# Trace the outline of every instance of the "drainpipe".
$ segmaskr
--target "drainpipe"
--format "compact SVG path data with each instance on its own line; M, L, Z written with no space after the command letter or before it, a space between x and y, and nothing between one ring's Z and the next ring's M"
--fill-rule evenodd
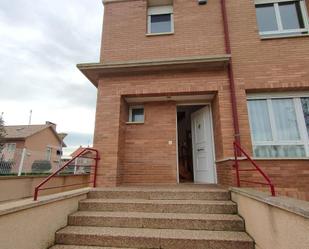
M232 56L229 60L228 65L228 74L230 89L231 98L232 112L233 117L234 135L234 141L240 145L240 134L238 116L237 105L235 89L234 73L233 71ZM224 31L225 45L225 49L227 54L231 54L231 49L229 33L229 29L227 17L226 4L226 0L221 0L221 8L223 21Z

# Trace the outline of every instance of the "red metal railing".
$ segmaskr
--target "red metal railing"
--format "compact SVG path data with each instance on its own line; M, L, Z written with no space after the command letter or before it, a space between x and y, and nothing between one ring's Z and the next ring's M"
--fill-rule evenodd
M275 188L271 180L270 179L262 170L252 159L241 147L237 142L233 142L234 148L235 163L234 166L236 171L237 185L239 187L241 186L241 182L251 183L255 184L266 185L270 187L270 191L272 196L276 196ZM240 180L240 172L242 171L257 171L263 176L266 181L266 184L265 182L261 182L245 180ZM253 169L239 169L239 162L238 157L244 155L247 159L255 168Z
M74 186L88 184L92 183L94 188L95 186L96 188L97 167L99 159L99 155L98 150L91 148L86 148L82 150L79 153L66 163L60 168L52 174L49 176L38 185L35 187L34 194L34 201L36 201L37 200L39 191L44 190ZM81 167L85 168L90 169L90 170L88 174L90 174L90 178L91 180L91 175L93 170L93 180L86 182L74 184L58 186L46 187L41 187L48 182L62 171L69 167L74 167L74 174L76 174L75 169ZM94 164L88 165L80 165L76 164L76 159L81 158L94 161ZM91 156L86 156L87 152L91 152ZM93 158L93 154L95 155Z

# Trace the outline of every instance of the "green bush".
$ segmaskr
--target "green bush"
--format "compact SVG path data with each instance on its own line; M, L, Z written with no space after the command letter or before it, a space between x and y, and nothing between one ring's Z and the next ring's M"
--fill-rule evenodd
M44 160L35 160L32 165L32 173L46 173L50 171L52 167L50 161Z

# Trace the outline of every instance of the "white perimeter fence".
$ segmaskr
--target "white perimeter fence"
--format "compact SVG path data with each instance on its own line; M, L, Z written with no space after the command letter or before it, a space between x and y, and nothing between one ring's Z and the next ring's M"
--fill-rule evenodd
M17 149L13 152L8 153L7 151L0 153L0 175L5 176L15 175L19 176L26 175L36 175L49 174L56 171L58 169L68 161L61 160L59 155L51 155L47 158L46 152L29 150L24 148L25 149ZM90 172L90 169L93 162L91 159L83 158L77 158L67 166L62 172L62 174L86 174Z

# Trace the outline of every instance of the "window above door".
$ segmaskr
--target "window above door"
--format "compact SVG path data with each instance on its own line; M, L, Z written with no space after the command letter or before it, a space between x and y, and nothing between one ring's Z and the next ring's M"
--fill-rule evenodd
M259 29L259 32L262 37L274 37L286 36L303 35L308 34L309 30L308 15L305 0L255 0L255 4L257 21Z
M144 123L144 106L130 106L129 109L129 123Z

